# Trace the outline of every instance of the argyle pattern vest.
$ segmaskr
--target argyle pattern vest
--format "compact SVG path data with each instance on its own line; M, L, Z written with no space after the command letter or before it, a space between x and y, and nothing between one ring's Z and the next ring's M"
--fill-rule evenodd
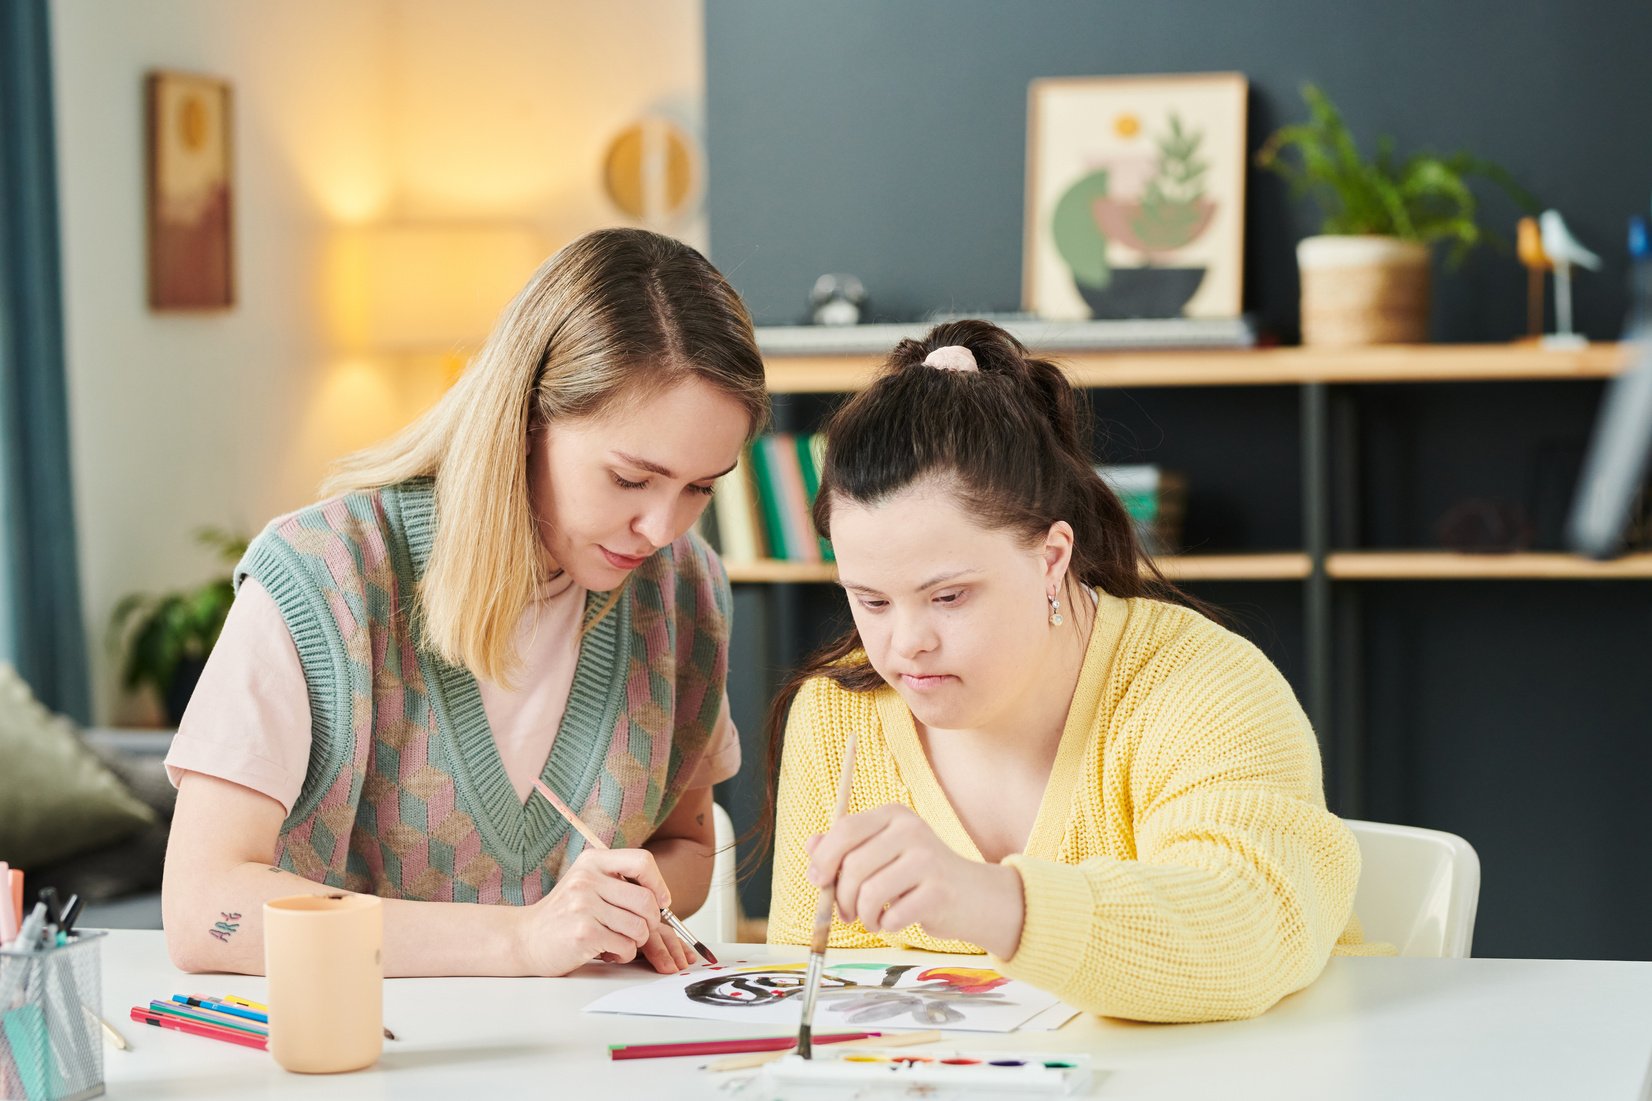
M420 480L334 498L276 520L255 540L235 572L236 584L252 576L272 595L292 635L307 681L313 740L306 779L277 842L279 866L310 879L354 891L412 900L528 904L547 894L585 841L537 794L520 803L499 759L474 677L421 646L413 598L432 546L437 516L432 481ZM725 687L730 597L725 572L704 542L691 533L655 554L633 573L614 608L582 638L568 706L541 777L612 847L639 847L670 813L708 747ZM606 604L609 593L589 593L587 615Z

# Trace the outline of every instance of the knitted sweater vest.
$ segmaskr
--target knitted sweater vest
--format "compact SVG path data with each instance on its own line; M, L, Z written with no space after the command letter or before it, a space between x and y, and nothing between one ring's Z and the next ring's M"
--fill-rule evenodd
M273 597L294 639L307 682L312 722L311 754L304 786L281 830L277 854L280 866L312 880L354 891L412 900L528 904L547 894L585 844L544 798L519 801L500 760L473 675L428 651L419 638L413 598L432 548L437 513L431 480L419 480L331 499L275 521L253 542L234 577L254 577ZM613 848L640 846L670 813L709 745L726 680L729 592L722 566L702 541L690 534L652 556L631 576L615 607L582 638L567 709L541 777ZM606 603L608 593L590 593L587 614Z

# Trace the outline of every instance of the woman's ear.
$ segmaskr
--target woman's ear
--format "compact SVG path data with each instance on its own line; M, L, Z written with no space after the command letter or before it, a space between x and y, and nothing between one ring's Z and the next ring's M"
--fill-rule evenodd
M1074 544L1074 532L1070 524L1063 520L1057 520L1051 525L1046 534L1041 553L1044 569L1044 586L1047 593L1061 590L1071 563Z

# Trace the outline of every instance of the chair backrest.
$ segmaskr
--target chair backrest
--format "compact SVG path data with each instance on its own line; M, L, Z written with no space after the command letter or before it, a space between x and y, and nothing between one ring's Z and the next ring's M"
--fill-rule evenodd
M726 810L719 804L713 804L715 854L707 900L697 912L683 919L685 925L700 939L717 943L735 943L738 938L739 909L737 896L735 838L732 822Z
M1479 860L1473 848L1460 836L1441 831L1382 823L1345 820L1361 847L1362 871L1354 906L1368 940L1394 943L1401 956L1463 958L1470 956L1480 883Z

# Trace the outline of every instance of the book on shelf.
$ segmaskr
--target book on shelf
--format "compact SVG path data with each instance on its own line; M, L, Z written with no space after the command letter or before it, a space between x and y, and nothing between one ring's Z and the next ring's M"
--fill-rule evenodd
M775 433L762 440L768 454L768 466L773 476L780 523L784 529L789 560L819 562L821 558L810 520L811 499L806 489L796 437L788 433Z
M832 560L829 544L814 534L811 512L819 487L823 439L819 434L772 433L748 446L737 469L719 481L709 511L715 516L721 555L726 561L749 562L765 559L816 563Z
M816 432L807 436L799 437L799 454L807 485L811 520L814 503L818 495L820 480L825 458L826 442L825 434ZM816 536L823 562L835 562L835 554L829 541Z
M1114 489L1131 518L1145 550L1154 557L1173 553L1181 541L1182 524L1185 516L1186 482L1181 473L1165 470L1155 464L1102 464L1095 467L1098 474Z
M770 449L766 444L767 437L759 440L748 449L757 495L764 539L771 557L778 560L792 560L794 556L783 516L777 480L778 474L773 468Z
M724 559L740 561L755 561L767 557L768 551L764 540L755 483L748 449L734 470L717 481L712 502L706 512L714 517L716 533L716 549Z

